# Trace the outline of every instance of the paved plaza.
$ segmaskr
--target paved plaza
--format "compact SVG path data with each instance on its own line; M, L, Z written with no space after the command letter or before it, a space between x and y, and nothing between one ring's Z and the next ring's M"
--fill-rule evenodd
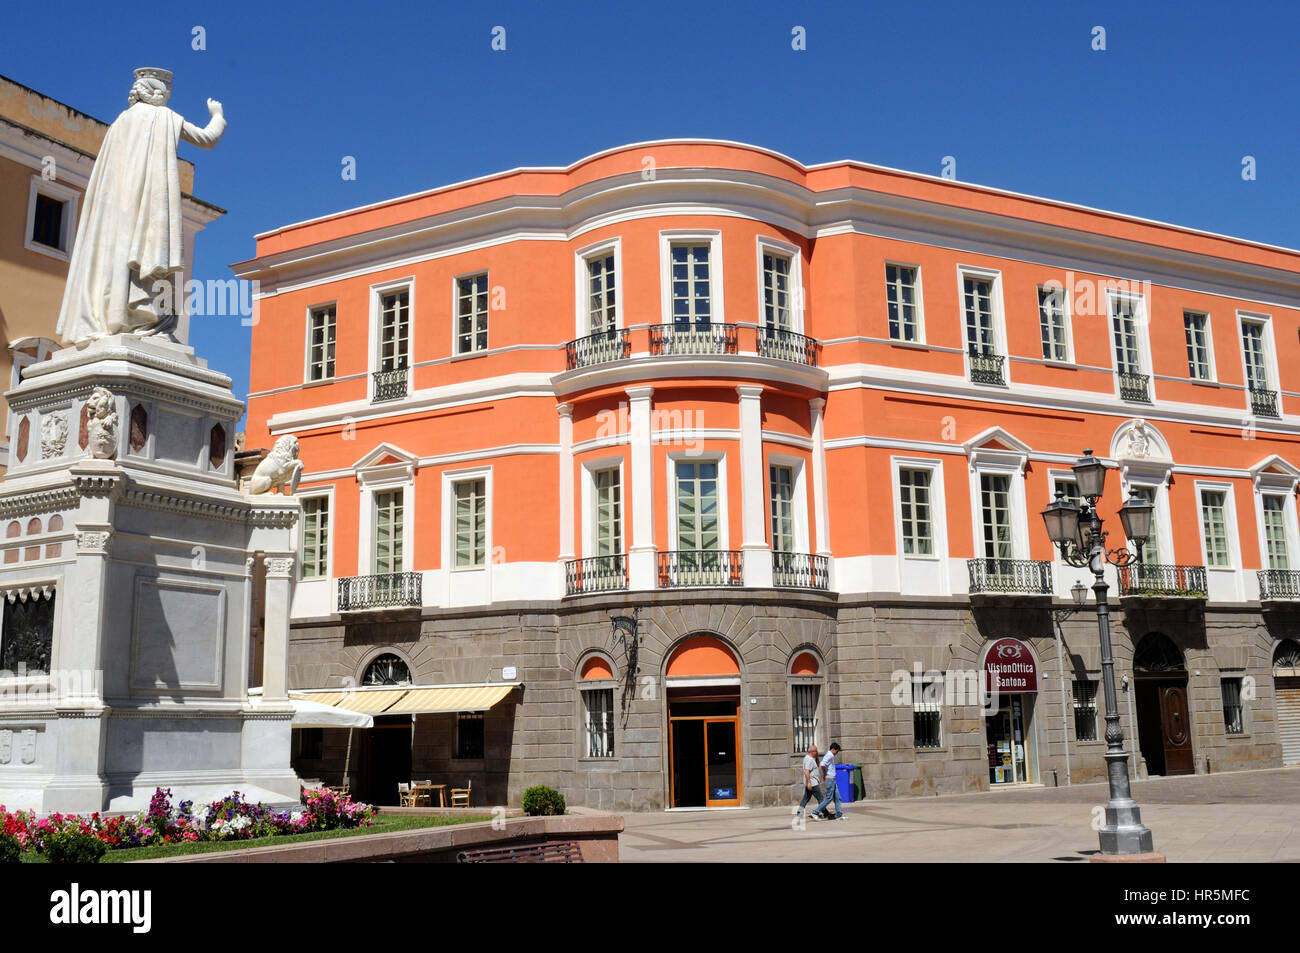
M1105 783L1053 788L1022 788L970 795L866 801L846 805L846 819L836 822L808 821L802 830L793 828L791 808L628 814L620 848L622 862L802 862L827 859L879 862L1085 862L1097 849L1097 836L1092 826L1093 808L1105 806L1107 790ZM1151 779L1133 784L1144 822L1153 830L1155 846L1171 862L1300 862L1300 767L1214 775Z

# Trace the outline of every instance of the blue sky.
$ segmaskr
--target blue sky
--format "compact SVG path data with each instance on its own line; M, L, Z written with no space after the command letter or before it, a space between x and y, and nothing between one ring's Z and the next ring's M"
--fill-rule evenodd
M177 74L171 107L202 125L207 95L221 99L231 126L215 152L181 147L197 163L196 194L230 211L198 237L195 276L226 279L230 263L253 257L253 234L279 225L521 165L562 165L611 146L654 138L703 137L749 141L809 163L849 158L933 174L952 155L958 179L1299 248L1300 127L1295 112L1300 66L1292 47L1300 28L1300 10L1196 2L1149 4L789 2L517 3L268 2L70 3L7 4L0 44L0 72L108 122L124 107L134 66L161 65ZM190 341L212 365L232 375L239 396L247 394L249 333L236 316L196 318ZM342 180L341 159L356 157L356 181ZM1254 156L1258 178L1243 182L1242 157ZM505 26L506 51L491 50L492 29ZM790 47L795 25L806 29L806 51ZM192 50L193 27L205 28L206 50ZM1105 51L1092 50L1096 26L1105 28Z

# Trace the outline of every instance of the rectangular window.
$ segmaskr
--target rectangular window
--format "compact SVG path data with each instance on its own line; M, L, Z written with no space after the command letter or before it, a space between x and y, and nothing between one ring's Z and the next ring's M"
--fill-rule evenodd
M458 712L456 724L456 759L482 759L484 755L484 712Z
M1156 502L1157 497L1155 488L1148 486L1135 486L1130 488L1130 495L1139 497L1152 504L1150 535L1144 542L1141 551L1141 561L1145 564L1152 565L1160 563L1158 531L1159 508Z
M673 324L682 329L689 329L693 326L699 330L707 330L712 322L710 244L671 244L671 295Z
M484 479L459 481L453 486L455 521L455 545L454 564L456 568L478 568L486 565L486 527L487 505Z
M968 353L973 355L988 356L995 354L992 305L993 295L993 282L989 279L966 276L963 280L963 295Z
M622 554L623 545L620 472L617 467L593 472L594 494L595 556L606 556Z
M308 497L302 499L302 556L301 575L302 579L325 577L328 573L329 515L329 497Z
M1064 287L1048 286L1038 288L1041 337L1043 359L1064 362L1069 360L1068 334L1064 301Z
M1285 511L1286 501L1284 497L1270 494L1262 496L1262 509L1268 561L1268 569L1273 570L1289 570L1289 551L1286 528Z
M1246 382L1248 388L1252 391L1270 390L1265 355L1265 326L1262 322L1242 320L1242 343Z
M793 751L797 753L807 751L816 741L818 699L820 686L816 684L796 684L792 686L793 742Z
M488 345L488 273L457 278L457 323L456 354L464 354L487 350Z
M614 720L613 689L590 689L582 692L586 719L587 758L614 758Z
M886 293L888 313L889 336L892 340L909 341L920 341L920 331L918 315L917 269L901 265L886 264Z
M1138 305L1135 298L1118 296L1112 299L1112 323L1117 373L1127 375L1138 375L1142 373L1139 345L1137 311Z
M932 472L927 469L908 469L899 470L900 507L901 515L903 553L909 555L933 555L933 531L931 493Z
M403 572L403 494L401 490L374 493L374 522L375 532L374 541L373 574L380 575Z
M773 552L790 553L795 551L793 504L793 469L788 466L778 466L774 465L769 467L771 534L771 544Z
M1059 493L1065 500L1078 504L1083 502L1079 496L1077 484L1075 480L1067 478L1056 478L1053 483L1053 501Z
M381 313L380 332L380 371L390 371L407 368L410 324L410 295L409 288L382 294L380 301Z
M47 195L38 192L36 196L33 222L32 241L57 250L65 250L63 244L63 224L65 203Z
M941 709L944 687L942 678L931 678L919 677L913 682L913 715L914 747L921 749L936 749L942 747L941 722Z
M1010 476L980 474L983 539L986 558L1007 559L1013 558L1010 498Z
M1207 565L1217 567L1225 567L1230 565L1230 560L1226 522L1226 495L1223 491L1201 490L1201 511L1206 553Z
M789 330L792 328L790 283L791 257L765 251L763 255L764 326L769 329Z
M610 250L586 259L588 287L587 292L589 332L593 334L615 328L617 324L615 254Z
M1098 682L1094 680L1074 680L1073 685L1073 700L1075 735L1077 741L1098 741L1098 726L1096 701Z
M336 312L334 305L311 309L309 320L309 330L308 381L315 381L333 378L335 374Z
M706 551L715 552L720 549L720 533L718 487L718 464L714 462L688 463L679 461L676 465L677 497L677 548L682 551Z
M1225 734L1244 734L1244 729L1241 696L1242 679L1238 677L1221 678L1221 685L1225 730Z
M1208 315L1198 312L1184 311L1185 334L1189 371L1189 375L1192 379L1208 381L1212 379L1209 342Z

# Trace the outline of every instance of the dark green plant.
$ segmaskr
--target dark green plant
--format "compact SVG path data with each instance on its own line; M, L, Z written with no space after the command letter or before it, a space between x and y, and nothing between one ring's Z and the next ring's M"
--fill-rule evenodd
M522 805L525 813L531 816L541 816L562 815L566 813L566 804L563 795L546 785L535 785L525 790L522 799Z
M42 840L42 850L50 863L98 863L107 850L107 845L93 833L83 831L75 827L70 826L44 834Z
M0 863L16 863L20 862L22 847L16 839L10 836L0 835Z

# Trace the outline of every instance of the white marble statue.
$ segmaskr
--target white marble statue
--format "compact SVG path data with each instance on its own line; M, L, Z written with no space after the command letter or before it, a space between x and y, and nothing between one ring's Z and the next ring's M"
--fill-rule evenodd
M272 449L256 468L248 486L249 493L255 495L267 493L276 488L280 489L281 494L295 494L304 463L298 459L299 445L297 438L292 435L283 435L277 439Z
M1151 454L1151 440L1147 425L1144 419L1137 419L1129 432L1126 453L1127 457L1138 459L1145 459Z
M136 78L128 98L128 106L109 127L95 162L83 202L57 329L61 341L82 347L98 337L129 331L141 334L170 333L176 325L175 309L181 300L179 276L183 268L183 233L177 149L181 140L209 150L220 140L226 126L220 101L207 99L211 119L205 128L196 127L165 106L171 94L172 74L165 69L143 68L134 71Z
M114 409L114 399L112 393L103 387L95 387L87 401L87 426L88 448L92 457L99 459L109 459L116 455L118 416Z

